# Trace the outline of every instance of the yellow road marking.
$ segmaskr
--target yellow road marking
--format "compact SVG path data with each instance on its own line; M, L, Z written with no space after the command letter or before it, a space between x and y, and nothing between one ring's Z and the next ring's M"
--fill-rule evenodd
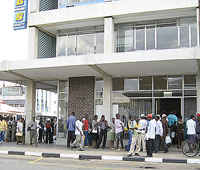
M28 163L35 163L41 160L42 159L44 158L42 157L40 158L39 158L31 162Z
M114 168L100 168L96 167L82 166L67 165L59 164L45 163L41 163L37 162L37 159L36 162L33 161L34 164L41 165L54 166L69 167L76 168L91 169L95 169L110 170L130 170L128 169ZM31 162L30 162L28 163L33 163Z

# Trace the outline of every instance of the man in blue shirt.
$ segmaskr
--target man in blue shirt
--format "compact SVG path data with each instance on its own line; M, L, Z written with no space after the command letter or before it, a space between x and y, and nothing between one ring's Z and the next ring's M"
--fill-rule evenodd
M174 140L176 132L176 127L178 120L177 115L176 117L175 112L171 112L168 116L168 120L170 132L171 140L172 138L172 142L173 144Z
M70 148L70 143L74 143L73 142L75 139L75 127L76 123L75 112L72 112L71 116L68 117L70 118L68 118L66 126L68 130L68 135L67 144L67 148Z

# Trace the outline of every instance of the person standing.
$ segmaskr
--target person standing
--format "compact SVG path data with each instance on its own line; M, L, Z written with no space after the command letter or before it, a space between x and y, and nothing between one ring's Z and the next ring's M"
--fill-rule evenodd
M176 136L176 127L178 120L177 115L176 117L175 112L171 112L168 116L168 120L170 132L170 136L172 140L172 145L174 143L174 139Z
M129 137L128 146L127 150L130 150L132 139L132 135L133 131L130 129L133 129L134 125L136 122L137 121L135 121L133 116L131 116L128 123L128 127L129 131L128 129Z
M163 129L163 136L164 142L166 139L167 134L168 136L168 121L166 120L167 116L168 115L164 114L163 113L161 121Z
M98 123L97 119L98 121L98 117L99 116L95 115L92 122L92 131L91 129L92 137L92 148L93 148L97 145L98 137Z
M120 141L122 149L124 149L123 144L123 130L124 124L120 119L120 115L118 114L116 114L115 126L115 130L117 142L117 149L120 149L118 148L119 146L119 141Z
M39 123L38 122L39 128L39 133L38 142L40 143L44 141L44 123L42 118L41 116Z
M24 140L23 129L23 122L22 124L23 120L20 118L17 123L16 131L17 130L16 136L16 140L17 144L20 142L22 142L23 146L25 144ZM20 134L22 135L17 135Z
M200 139L200 114L198 112L196 122L196 133L198 136L199 141ZM199 143L199 149L200 147L200 141Z
M49 142L49 144L53 143L52 138L52 134L53 128L52 130L51 120L49 119L47 119L46 126L46 144L48 144Z
M54 129L55 128L54 119L52 118L50 123L51 127L51 131L50 138L49 142L52 143L53 143Z
M136 117L136 122L131 129L133 131L132 135L132 139L131 146L129 152L127 156L128 157L132 156L132 155L134 152L135 150L135 156L140 156L139 154L141 147L141 134L139 120L140 120L139 117Z
M11 137L12 135L12 142L15 142L16 138L16 134L17 124L16 118L14 116L12 123L12 131L11 129L12 133Z
M105 120L105 116L103 115L102 114L101 119L98 123L98 125L100 128L100 133L96 147L96 149L98 149L102 141L102 138L104 138L103 141L102 149L106 149L105 148L107 137L107 128L109 127L108 124L107 120Z
M182 119L182 116L179 116L179 119L177 125L177 132L178 146L177 148L180 149L182 148L182 141L184 141L184 123Z
M67 148L70 148L70 143L74 143L73 142L75 139L75 127L76 123L75 112L72 112L71 116L68 117L70 118L68 118L66 126L68 130L67 146Z
M147 121L145 119L145 115L143 114L142 113L141 118L139 122L141 135L141 140L143 152L146 152L146 139L145 141L147 126Z
M34 140L35 147L38 147L37 138L37 123L35 119L35 117L33 117L28 126L29 128L30 126L30 145L34 144L33 143Z
M11 119L13 118L7 117L6 122L7 122L7 126L6 130L5 139L6 142L10 142L11 140L11 135L12 123Z
M7 124L5 118L3 118L0 114L0 144L2 144L5 137L7 126Z
M85 134L84 146L88 146L88 132L89 126L88 115L86 114L84 121L83 119L84 129L84 136Z
M114 147L115 133L115 118L112 118L112 121L109 126L110 126L111 130L110 131L110 149L112 149L113 151Z
M75 141L71 144L71 149L73 149L78 143L80 144L80 148L79 151L84 151L83 149L84 141L83 126L84 126L82 121L82 117L80 115L79 118L76 122L75 133L76 137Z
M191 119L186 122L187 134L187 139L190 144L195 144L196 142L196 137L195 139L196 133L196 128L195 115L191 115Z
M152 157L153 155L153 145L155 138L156 125L154 120L152 118L152 114L148 114L147 117L147 118L149 122L149 124L147 129L146 140L146 144L147 156L145 157Z

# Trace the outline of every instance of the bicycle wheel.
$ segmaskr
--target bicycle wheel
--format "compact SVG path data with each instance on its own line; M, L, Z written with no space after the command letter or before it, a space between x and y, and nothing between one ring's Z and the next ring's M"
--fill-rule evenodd
M197 155L198 153L198 144L190 144L187 142L183 145L182 150L183 154L188 157L193 157Z

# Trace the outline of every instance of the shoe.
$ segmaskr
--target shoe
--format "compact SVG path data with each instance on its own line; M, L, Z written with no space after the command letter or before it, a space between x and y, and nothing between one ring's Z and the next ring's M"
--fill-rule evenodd
M131 157L132 155L133 154L128 154L127 157Z
M37 143L35 146L36 147L38 147Z
M153 155L148 155L145 157L153 157Z
M71 150L73 150L73 148L75 147L71 146Z
M168 151L169 150L165 150L164 153L167 153Z
M103 149L105 149L104 145L102 148Z
M83 151L85 150L80 148L79 151Z
M135 153L135 156L140 156L139 153Z

